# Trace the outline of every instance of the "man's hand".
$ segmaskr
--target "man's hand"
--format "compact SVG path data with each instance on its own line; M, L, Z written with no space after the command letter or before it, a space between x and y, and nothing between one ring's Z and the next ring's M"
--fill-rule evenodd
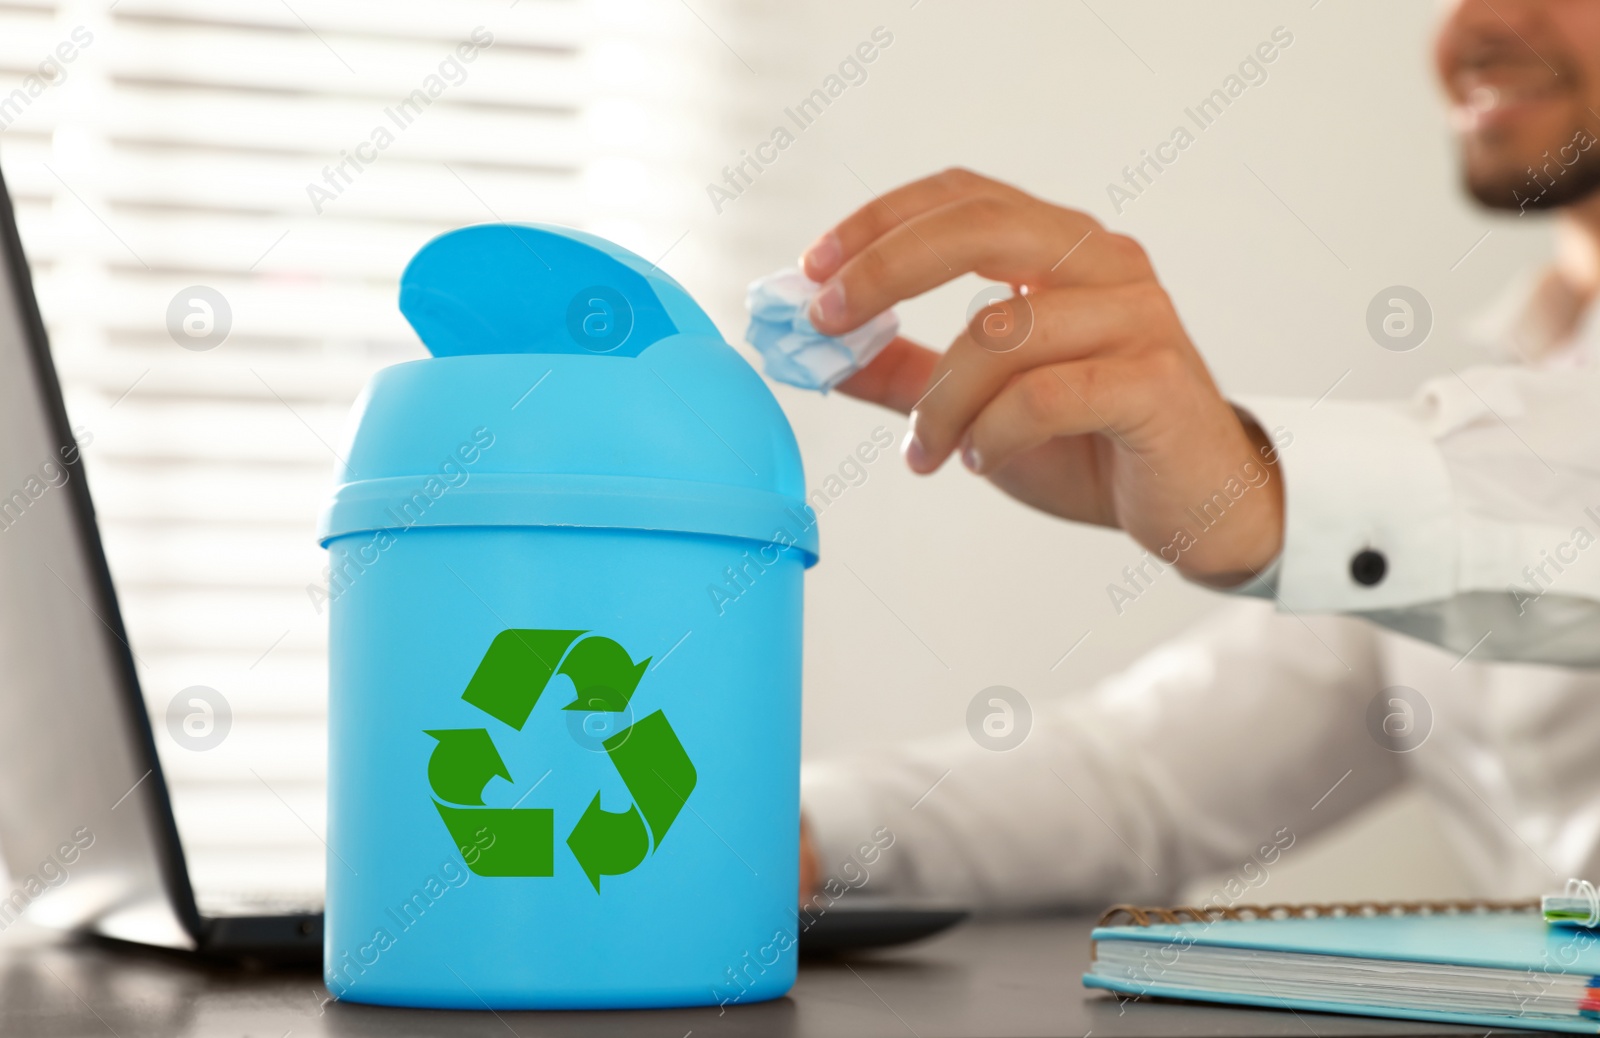
M803 906L816 892L820 881L818 862L815 849L810 836L809 826L803 813L800 822L799 901Z
M911 427L902 450L915 472L932 473L955 451L972 470L1024 502L1067 519L1121 528L1193 579L1219 586L1239 584L1274 560L1282 543L1283 498L1272 445L1221 396L1138 243L1105 230L1084 213L1049 204L1002 183L957 168L908 184L863 207L813 244L802 259L807 275L824 284L812 305L810 320L822 332L841 335L895 304L971 271L1026 293L981 311L942 355L901 337L840 387L844 392L910 414ZM1196 514L1216 497L1207 524L1220 513L1227 520L1206 526ZM1031 329L1018 346L1019 327L1031 321Z

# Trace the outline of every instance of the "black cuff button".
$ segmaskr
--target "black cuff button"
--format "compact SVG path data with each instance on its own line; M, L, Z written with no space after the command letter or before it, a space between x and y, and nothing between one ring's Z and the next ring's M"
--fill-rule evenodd
M1370 587L1379 584L1385 577L1387 570L1387 561L1383 553L1370 549L1363 549L1351 559L1350 570L1351 576L1358 584Z

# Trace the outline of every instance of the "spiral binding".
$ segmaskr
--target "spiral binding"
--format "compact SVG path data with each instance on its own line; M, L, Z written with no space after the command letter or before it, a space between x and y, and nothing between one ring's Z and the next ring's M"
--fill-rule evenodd
M1571 878L1567 881L1564 896L1584 899L1588 903L1589 911L1588 919L1582 925L1588 928L1594 928L1600 925L1600 894L1593 883L1584 879Z
M1267 905L1143 907L1130 904L1116 904L1107 909L1099 919L1097 927L1129 924L1143 926L1189 922L1208 923L1223 920L1247 921L1267 919L1448 914L1540 911L1540 900L1499 901L1495 900L1450 900L1446 901L1383 901L1276 903ZM1591 904L1600 912L1600 896Z

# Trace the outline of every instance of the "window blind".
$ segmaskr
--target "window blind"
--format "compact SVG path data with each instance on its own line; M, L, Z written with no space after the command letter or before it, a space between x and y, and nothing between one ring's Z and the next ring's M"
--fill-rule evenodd
M424 354L394 305L402 265L427 238L457 225L504 219L568 223L608 235L646 254L669 248L688 226L668 198L698 201L685 108L701 83L692 54L676 57L675 41L702 30L682 12L655 5L552 0L395 4L354 0L121 0L113 4L6 0L0 6L0 150L86 468L192 871L199 887L320 889L325 855L326 606L317 602L325 561L313 533L353 397L377 368Z

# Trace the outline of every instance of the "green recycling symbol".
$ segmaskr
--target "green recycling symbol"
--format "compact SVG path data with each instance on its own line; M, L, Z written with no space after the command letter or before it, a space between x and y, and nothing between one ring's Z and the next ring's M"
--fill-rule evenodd
M598 894L602 877L628 874L658 848L696 785L697 771L664 714L658 710L604 739L601 744L634 800L626 812L603 811L598 790L566 838L566 844ZM575 630L506 629L494 638L460 698L491 717L520 732L555 674L569 676L578 695L564 710L624 714L650 659L635 664L625 649L612 639ZM479 876L544 877L554 876L554 810L549 808L493 808L485 806L482 793L492 778L513 779L486 727L425 731L437 741L427 765L436 808L458 848L478 850L467 866Z

